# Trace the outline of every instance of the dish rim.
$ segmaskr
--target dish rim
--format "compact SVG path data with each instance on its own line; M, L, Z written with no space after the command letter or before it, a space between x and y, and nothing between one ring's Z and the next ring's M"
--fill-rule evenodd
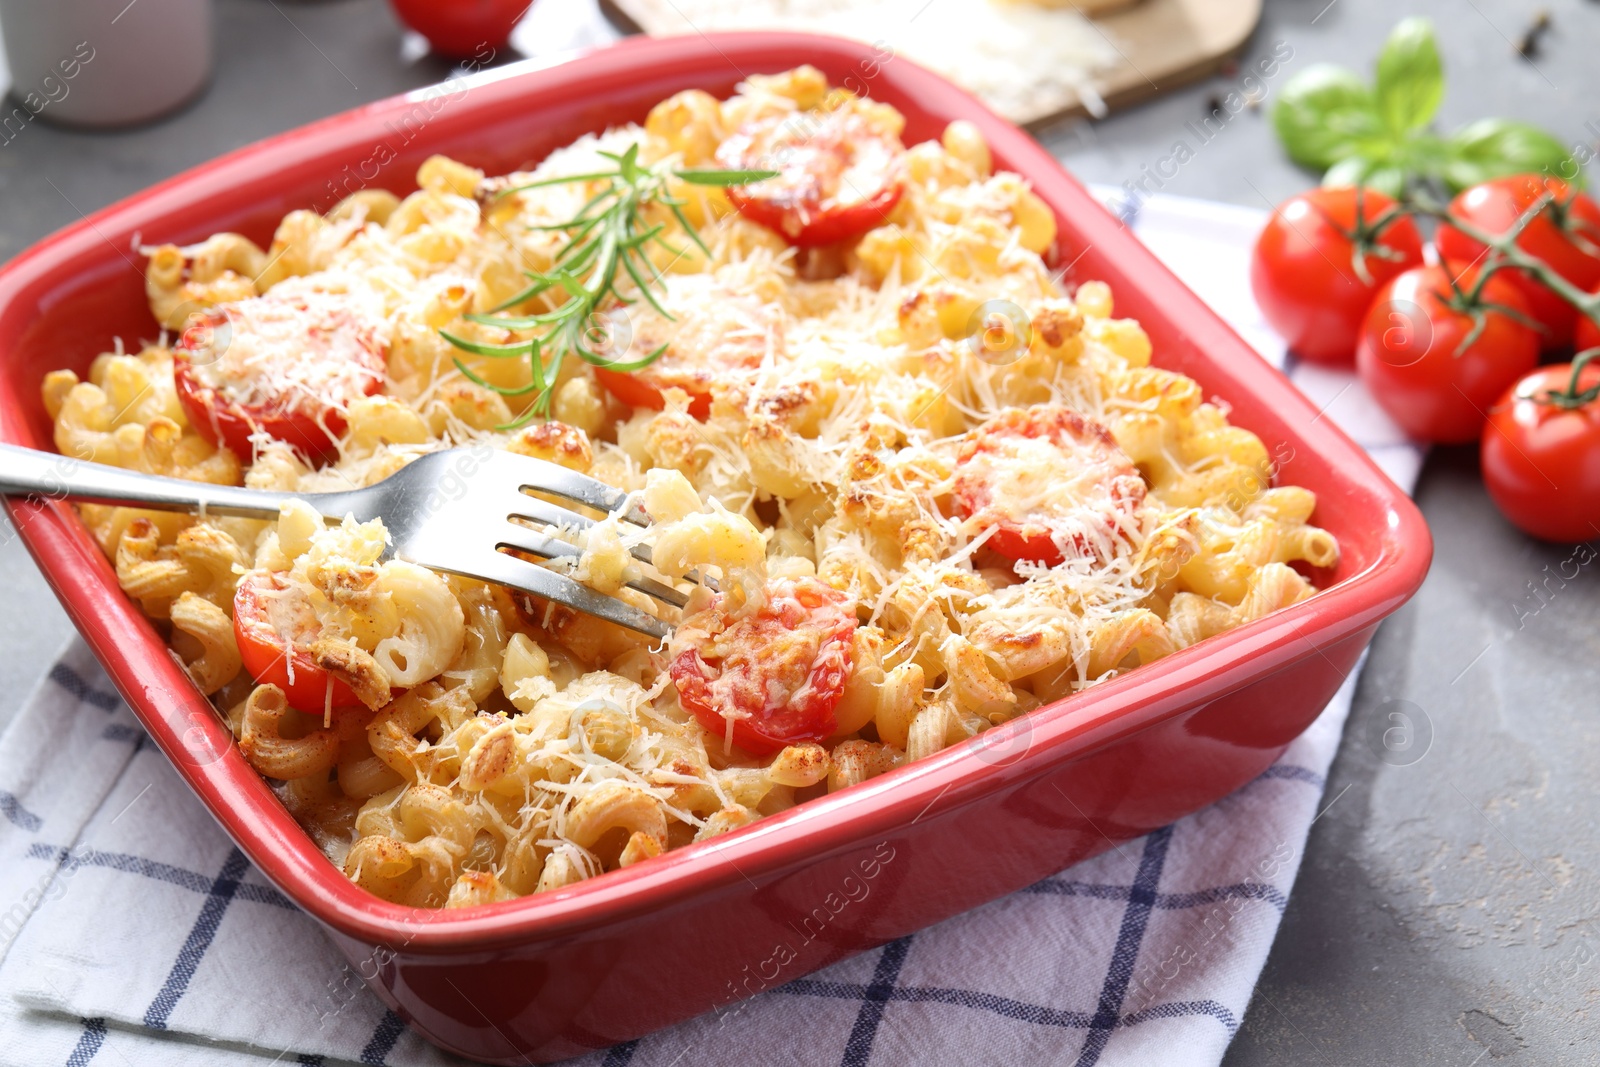
M928 115L976 121L998 160L1027 179L1059 215L1073 209L1080 237L1112 242L1116 254L1139 262L1145 287L1175 305L1169 317L1193 323L1202 336L1191 340L1206 362L1261 402L1311 417L1308 436L1322 444L1315 453L1348 487L1363 490L1382 504L1385 534L1375 560L1309 599L1031 713L882 777L764 818L739 831L558 891L464 909L429 909L390 904L359 888L325 858L229 741L218 716L172 660L151 624L121 592L103 555L69 505L59 500L5 502L23 540L130 706L200 799L257 866L303 910L346 937L421 954L449 954L569 936L627 920L742 879L755 885L792 864L889 836L905 825L955 809L1192 709L1200 686L1208 701L1251 683L1318 648L1352 636L1398 607L1420 585L1431 558L1431 537L1416 507L1347 436L1319 416L1313 404L1264 361L1086 192L1039 143L937 75L898 57L882 73ZM0 269L0 317L76 260L104 267L101 228L119 232L122 220L182 211L177 201L190 197L206 210L250 183L281 179L334 150L367 141L380 125L412 108L424 89L369 104L247 145L118 201L45 238ZM791 66L820 57L865 62L875 54L869 45L816 34L729 33L688 37L625 40L560 65L500 68L461 79L482 101L438 122L460 126L495 104L545 91L706 66L735 55L783 54ZM27 402L9 389L0 406L0 439L40 447L22 412ZM1259 365L1259 373L1232 366L1245 356Z

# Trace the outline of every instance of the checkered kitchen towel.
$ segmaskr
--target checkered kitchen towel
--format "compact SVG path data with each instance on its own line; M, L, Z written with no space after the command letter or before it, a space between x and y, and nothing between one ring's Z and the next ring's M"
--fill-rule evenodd
M429 1065L461 1062L428 1046L377 1001L319 932L233 847L151 744L81 643L73 643L0 745L0 1065L84 1064L243 1067L272 1063ZM991 904L728 1009L583 1059L584 1065L847 1065L1012 1063L1214 1065L1237 1030L1282 915L1349 707L1353 677L1308 732L1259 778L1210 808ZM1152 248L1276 363L1282 347L1260 321L1244 283L1249 244L1263 218L1256 212L1158 196L1129 219ZM1349 374L1291 366L1293 379L1376 456L1402 486L1413 483L1420 459Z

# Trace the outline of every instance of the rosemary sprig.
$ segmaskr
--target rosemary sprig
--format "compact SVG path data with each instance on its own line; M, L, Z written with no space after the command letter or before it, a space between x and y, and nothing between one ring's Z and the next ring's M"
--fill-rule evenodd
M495 359L526 358L533 380L521 387L505 387L486 380L456 356L454 365L472 382L509 398L534 393L534 399L518 418L500 429L514 429L547 413L564 360L571 354L593 365L625 372L641 369L663 355L666 344L631 361L620 361L596 351L589 338L595 315L610 307L635 303L616 289L624 274L645 300L663 316L671 318L654 293L665 286L661 273L646 253L652 243L676 257L685 253L664 238L665 224L645 225L643 210L652 203L666 206L693 244L709 255L709 250L681 209L686 202L667 191L669 176L694 185L726 187L754 183L777 175L767 170L686 170L640 165L638 143L621 153L598 153L616 165L612 169L534 181L497 191L498 197L540 187L591 182L605 183L570 220L529 228L564 232L568 237L547 271L525 271L530 285L487 313L467 315L466 320L518 332L531 331L528 339L499 344L476 342L441 328L442 338L464 352ZM503 314L535 298L565 296L550 311L519 315Z

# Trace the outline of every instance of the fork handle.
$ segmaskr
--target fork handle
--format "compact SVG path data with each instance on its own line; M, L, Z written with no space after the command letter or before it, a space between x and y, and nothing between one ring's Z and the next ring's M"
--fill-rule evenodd
M352 510L351 494L342 492L301 494L219 485L143 473L0 442L0 494L44 500L72 499L103 504L134 505L158 510L191 511L268 519L276 518L282 504L292 499L303 499L325 517L336 521Z

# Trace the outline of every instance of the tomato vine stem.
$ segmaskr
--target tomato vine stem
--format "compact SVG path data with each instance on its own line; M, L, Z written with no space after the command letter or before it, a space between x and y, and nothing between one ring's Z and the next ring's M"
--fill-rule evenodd
M1462 342L1463 351L1483 332L1485 312L1493 310L1539 328L1544 328L1510 308L1481 302L1481 293L1489 278L1499 271L1509 268L1522 270L1550 289L1600 327L1600 292L1588 293L1574 285L1543 261L1520 247L1517 242L1529 226L1545 211L1560 206L1554 194L1547 191L1527 206L1507 230L1499 234L1491 233L1463 219L1425 193L1413 190L1402 203L1402 210L1412 215L1431 218L1454 229L1486 247L1476 276L1469 290L1464 290L1446 267L1446 274L1460 303L1452 303L1455 309L1471 315L1474 321L1473 329Z
M1384 232L1397 221L1409 214L1403 204L1395 203L1370 220L1366 218L1365 201L1366 187L1358 185L1355 190L1355 224L1347 231L1322 212L1324 221L1348 240L1351 244L1352 268L1363 285L1372 286L1374 281L1365 261L1369 257L1398 261L1403 257L1400 252L1381 243Z
M1573 359L1571 376L1566 390L1547 390L1533 397L1536 401L1569 410L1576 410L1600 399L1600 379L1586 389L1579 389L1584 369L1592 362L1600 358L1600 347L1592 347L1576 354Z

